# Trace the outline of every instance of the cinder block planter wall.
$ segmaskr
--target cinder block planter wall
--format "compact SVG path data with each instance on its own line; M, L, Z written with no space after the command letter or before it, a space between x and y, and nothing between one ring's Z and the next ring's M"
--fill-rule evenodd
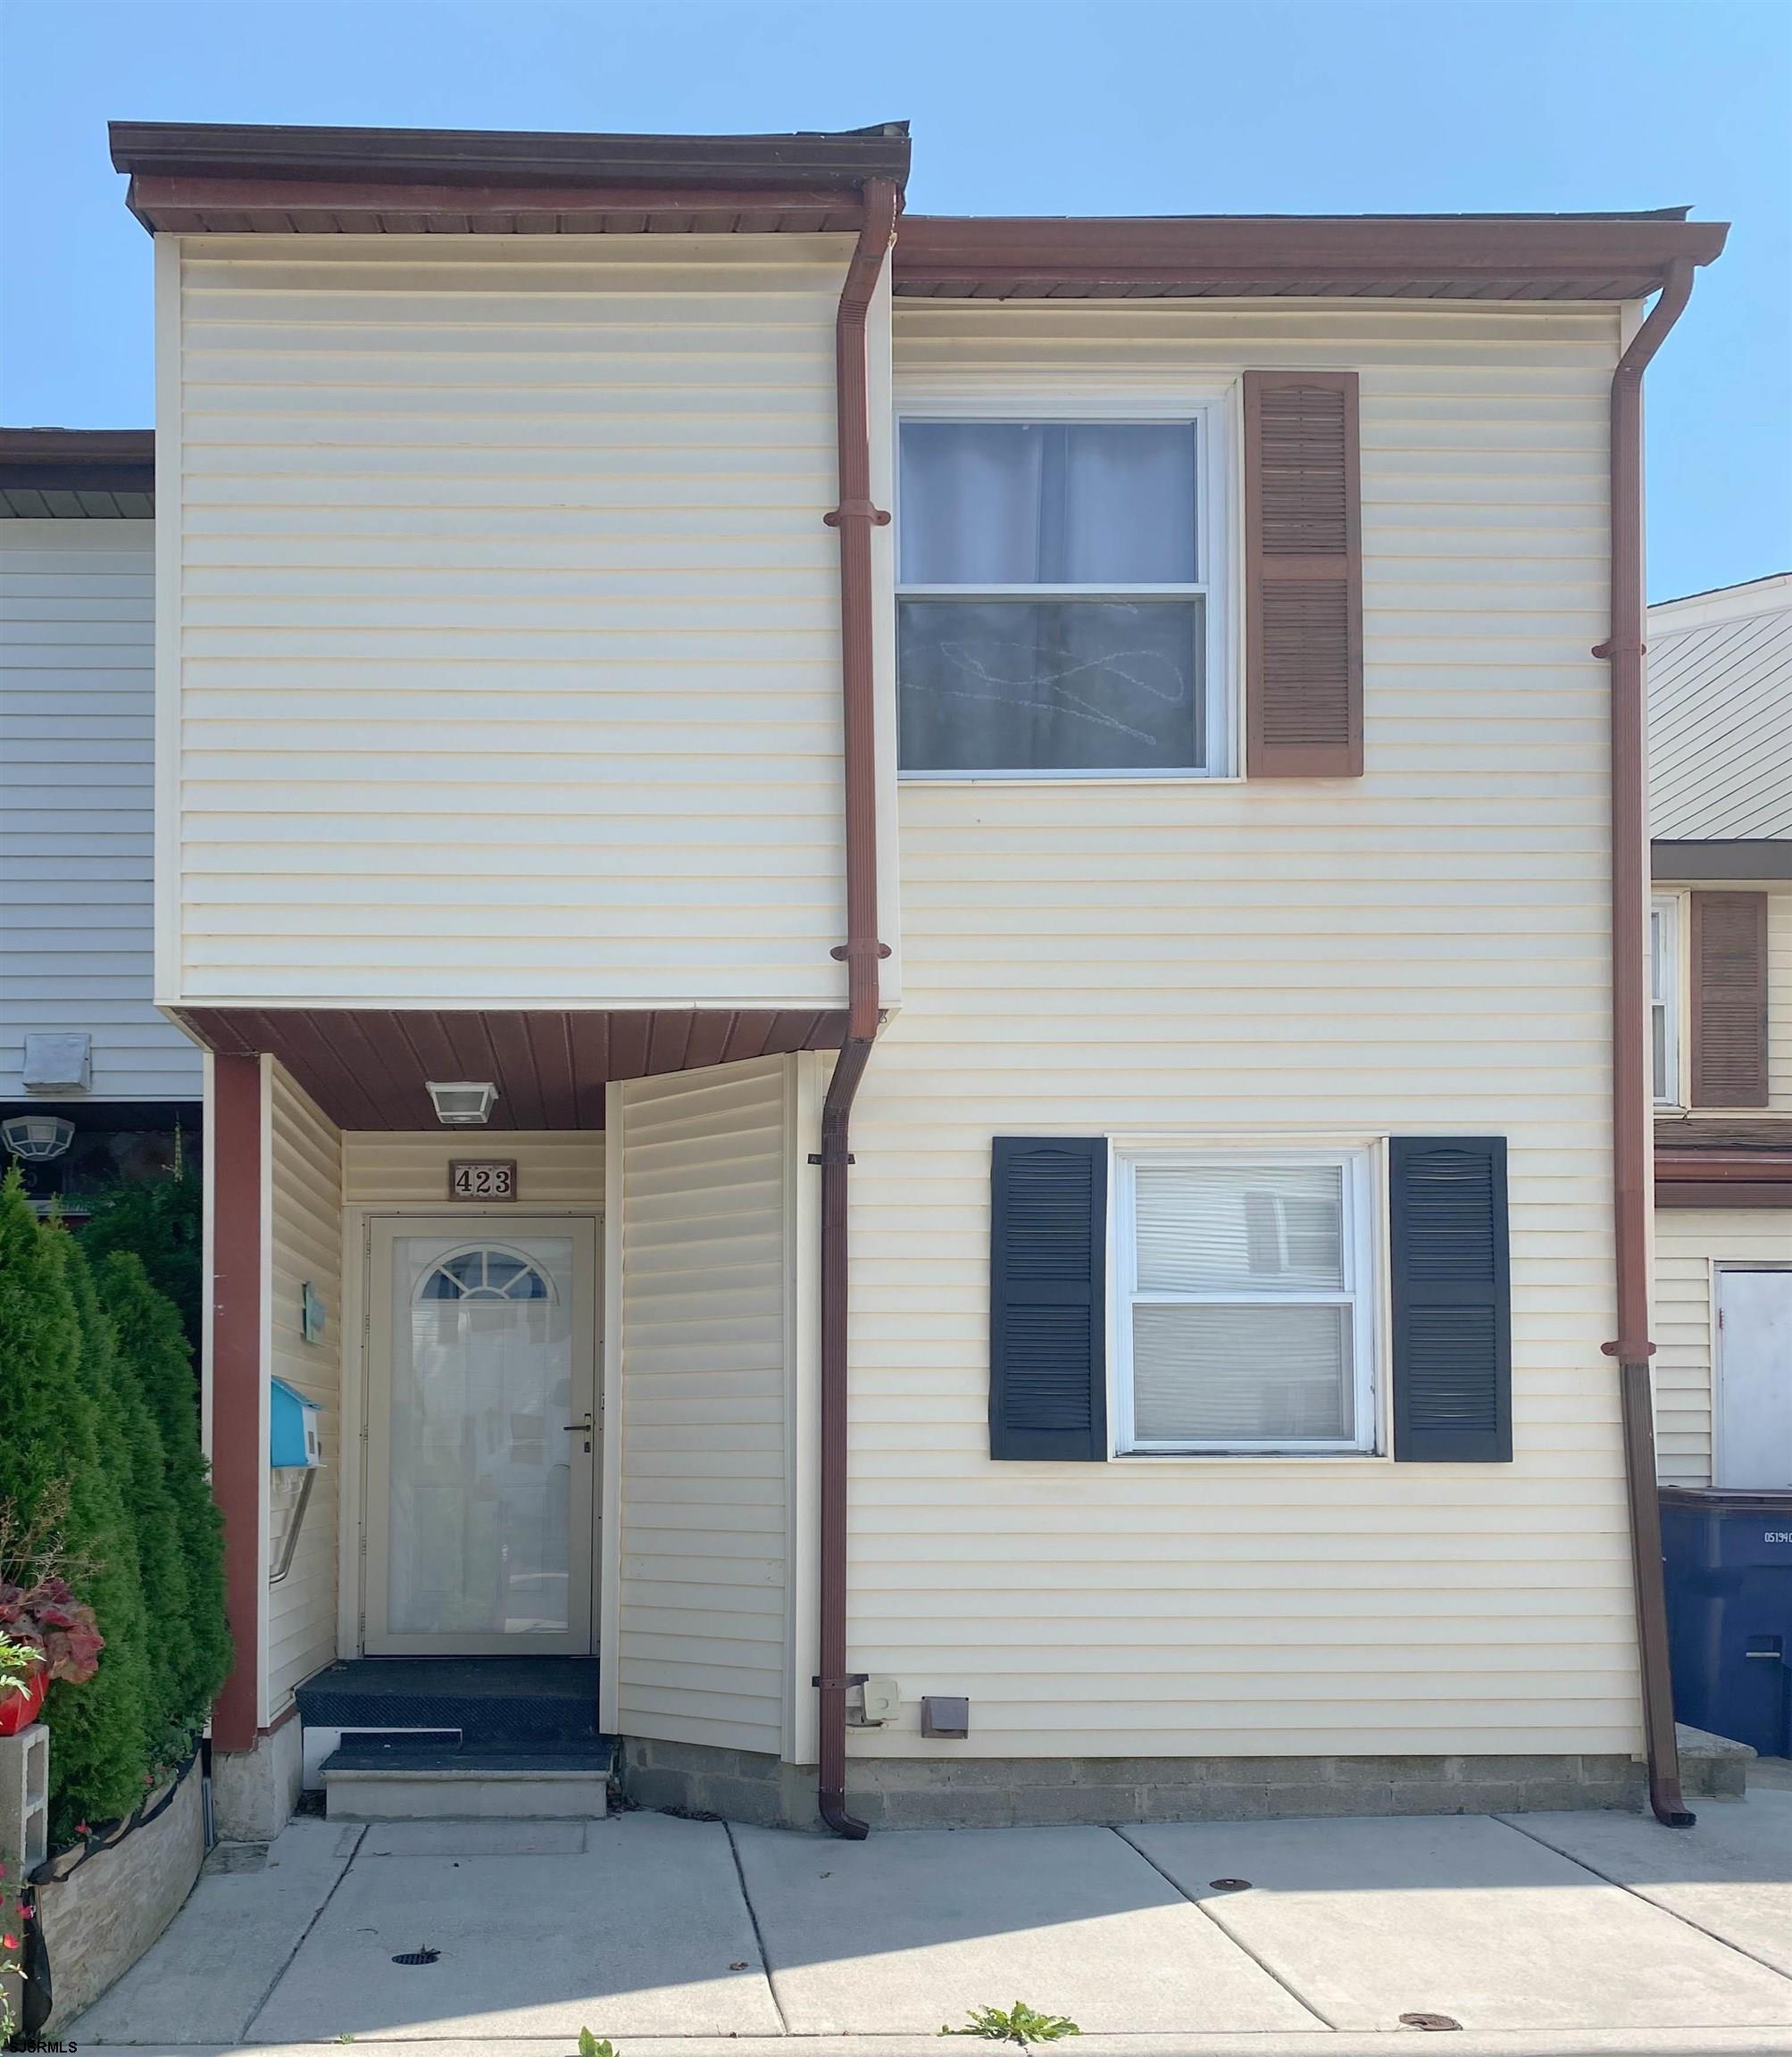
M52 1864L38 1886L38 1909L52 1970L54 2004L46 2031L56 2035L124 1973L153 1944L185 1901L196 1878L205 1853L202 1779L196 1761L181 1779L166 1807L125 1836L117 1845L79 1861L74 1851Z
M14 1906L13 1890L45 1858L47 1851L49 1732L44 1723L33 1722L14 1735L0 1737L0 1864L5 1865L5 1886L0 1889L0 1913L10 1914ZM13 1950L0 1952L0 2018L16 2025L21 2022L22 1989Z

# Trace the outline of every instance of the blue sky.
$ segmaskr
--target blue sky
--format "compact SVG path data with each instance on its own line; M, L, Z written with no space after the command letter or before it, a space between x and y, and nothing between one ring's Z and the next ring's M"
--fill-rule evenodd
M1735 224L1726 257L1700 278L1691 308L1649 375L1650 592L1660 598L1792 567L1792 0L1611 0L1281 4L853 0L802 5L640 0L5 0L0 16L0 417L9 424L137 425L151 419L149 240L128 216L105 151L108 118L625 130L778 130L910 118L915 131L912 207L946 212L1302 212L1598 210L1682 204Z

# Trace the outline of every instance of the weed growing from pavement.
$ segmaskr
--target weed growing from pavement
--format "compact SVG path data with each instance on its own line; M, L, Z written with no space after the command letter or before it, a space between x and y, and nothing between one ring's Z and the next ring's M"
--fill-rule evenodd
M1006 2011L990 2005L970 2011L965 2027L955 2029L942 2026L940 2036L963 2036L1013 2044L1023 2048L1032 2043L1050 2042L1081 2033L1077 2024L1065 2017L1046 2014L1018 2000Z

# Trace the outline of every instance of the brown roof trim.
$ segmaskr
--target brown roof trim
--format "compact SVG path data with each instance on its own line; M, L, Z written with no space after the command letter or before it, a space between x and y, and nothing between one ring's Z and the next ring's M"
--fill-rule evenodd
M152 512L154 479L154 430L146 429L72 429L62 428L0 429L0 518L142 518Z
M1664 1187L1680 1181L1792 1181L1792 1149L1750 1149L1730 1146L1702 1149L1657 1150L1656 1177Z
M112 162L132 177L129 205L151 230L182 233L352 233L856 232L867 180L906 181L911 152L906 123L777 136L659 136L113 122ZM1725 225L1691 222L1675 209L1634 214L1288 217L1006 218L908 216L895 247L894 287L906 296L994 297L1356 296L1404 298L1629 300L1655 291L1674 259L1707 264L1722 250Z
M855 234L863 215L859 195L846 188L823 192L804 187L479 186L139 174L131 179L128 207L151 232L240 234L474 234L729 233L772 232Z
M1657 881L1727 880L1735 881L1792 879L1792 839L1656 840L1651 844L1652 873Z
M818 189L855 187L870 178L906 179L911 152L905 121L841 131L725 136L607 134L114 121L110 126L112 161L118 171L137 174L495 185L793 187Z
M866 180L905 181L911 152L905 122L839 132L763 136L646 136L115 122L111 128L113 163L131 175L129 207L149 229L173 232L566 232L790 229L850 232L857 228Z
M1741 1209L1792 1208L1792 1175L1782 1179L1685 1181L1663 1182L1657 1187L1657 1207L1680 1209Z
M1725 1152L1782 1153L1792 1161L1792 1116L1729 1117L1695 1112L1689 1115L1671 1114L1658 1117L1654 1124L1654 1142L1658 1152L1672 1153L1677 1162L1691 1154Z
M1654 1168L1657 1205L1676 1207L1792 1206L1792 1117L1747 1120L1696 1116L1659 1118L1654 1124Z
M902 224L893 263L896 291L910 296L1002 298L1284 296L1502 299L1620 300L1641 297L1659 287L1672 261L1711 263L1722 250L1728 225L1688 221L1679 209L1639 215L1067 218L955 218L909 214Z

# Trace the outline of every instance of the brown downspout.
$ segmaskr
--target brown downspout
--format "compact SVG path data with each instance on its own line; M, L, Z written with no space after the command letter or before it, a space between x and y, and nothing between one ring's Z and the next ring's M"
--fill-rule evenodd
M1609 662L1612 790L1613 1147L1617 1338L1603 1347L1618 1361L1649 1795L1653 1812L1665 1825L1688 1828L1695 1820L1681 1795L1670 1668L1649 1360L1652 1354L1648 1275L1650 1113L1647 1062L1648 989L1646 959L1648 863L1644 658L1642 379L1645 369L1688 302L1694 272L1690 260L1671 262L1658 299L1615 367L1610 396L1610 635L1592 654Z
M838 506L825 519L839 534L846 941L832 954L846 962L848 998L846 1036L825 1097L821 1123L820 1668L819 1811L827 1828L846 1838L863 1839L868 1828L846 1809L846 1694L858 1680L846 1675L848 1185L850 1114L879 1023L879 961L889 953L878 938L874 639L871 530L891 519L871 501L867 325L869 305L894 237L898 190L890 180L872 179L864 187L862 227L838 304L836 337Z

